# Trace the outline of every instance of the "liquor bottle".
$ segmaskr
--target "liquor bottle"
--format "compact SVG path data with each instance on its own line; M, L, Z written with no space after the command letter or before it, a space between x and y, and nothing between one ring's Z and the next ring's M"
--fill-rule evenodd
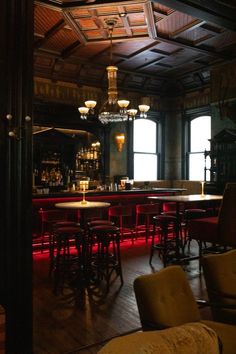
M90 160L91 159L91 155L90 150L88 147L87 154L87 159Z
M94 158L94 150L92 147L90 151L90 157L92 161Z
M96 148L94 150L93 158L96 160L98 158L98 154Z

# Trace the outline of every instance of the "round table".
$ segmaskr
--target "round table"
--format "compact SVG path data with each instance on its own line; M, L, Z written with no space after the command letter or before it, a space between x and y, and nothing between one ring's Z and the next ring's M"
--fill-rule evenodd
M68 202L56 203L55 206L56 208L71 209L76 209L80 210L80 223L82 228L85 227L86 223L86 217L85 219L86 214L86 210L97 208L108 208L110 205L111 204L107 202L95 201L81 201L77 202Z
M86 233L87 235L86 228L86 210L88 210L96 208L108 208L111 204L107 202L93 201L81 200L83 201L75 202L68 202L56 203L55 206L56 208L69 209L76 209L80 210L80 225L84 230L84 236L82 250L82 267L78 273L77 275L77 279L75 283L77 288L81 290L81 289L85 289L90 283L91 282L90 275L87 268L87 248Z

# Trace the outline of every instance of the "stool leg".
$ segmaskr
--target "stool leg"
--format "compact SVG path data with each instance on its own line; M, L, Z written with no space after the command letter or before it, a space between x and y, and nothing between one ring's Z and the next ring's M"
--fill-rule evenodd
M148 243L149 228L150 223L149 220L149 215L145 215L145 225L146 239L146 243Z
M56 257L54 271L54 293L57 294L60 280L60 260L62 244L61 245L61 240L57 239L56 241L57 245L56 244L57 249L56 253Z
M163 266L165 267L167 266L167 262L168 248L168 239L167 241L168 235L168 227L167 225L163 225L162 229L163 235L163 245L164 243L163 250Z
M53 233L49 235L49 263L50 261L49 268L49 276L51 276L52 271L55 265L54 262L55 264L55 254L54 256L55 250L55 237L54 233Z
M152 238L150 250L149 264L152 265L152 261L154 250L154 245L156 230L156 226L154 223L153 227Z
M175 246L176 257L178 261L180 258L180 242L181 244L180 237L180 233L181 231L178 224L176 223L173 228L173 230L175 234L175 242L176 248Z
M116 236L117 253L118 265L117 273L120 277L121 281L122 286L124 282L123 278L123 275L121 263L120 245L120 241L119 236Z
M202 252L202 241L198 241L199 249L199 271L201 271L201 266Z

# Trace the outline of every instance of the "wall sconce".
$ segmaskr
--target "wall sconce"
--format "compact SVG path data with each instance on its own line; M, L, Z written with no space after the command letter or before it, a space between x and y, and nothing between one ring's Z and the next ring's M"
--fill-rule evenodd
M125 134L123 133L117 133L115 136L115 141L118 152L121 152L123 148L123 146L125 142Z

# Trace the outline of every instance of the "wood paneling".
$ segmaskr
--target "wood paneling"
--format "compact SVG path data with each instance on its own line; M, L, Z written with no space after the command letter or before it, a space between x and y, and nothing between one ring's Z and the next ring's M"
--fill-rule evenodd
M202 70L209 70L213 65L236 58L236 29L229 24L234 10L225 6L224 11L213 16L213 22L210 15L208 3L198 12L194 6L191 13L191 8L184 4L180 6L181 1L175 1L147 2L142 0L137 2L131 1L120 2L116 1L109 4L109 1L101 2L94 1L90 3L61 1L56 6L54 1L48 0L37 0L35 7L35 74L50 79L86 84L93 86L107 86L107 81L105 68L109 63L109 44L108 31L106 23L106 18L117 17L117 23L113 32L113 43L114 63L118 65L119 70L118 77L127 71L134 78L131 85L129 80L121 83L126 91L132 90L144 92L143 83L151 75L156 79L151 86L144 87L147 94L168 94L168 89L157 81L161 77L166 81L176 81L181 82L182 92L202 86L194 78L195 73L202 75ZM37 57L51 57L60 62L60 70L51 61L49 68L45 68ZM77 68L72 76L66 68L73 63ZM91 69L84 77L80 68L85 65ZM209 79L202 76L203 85L209 85ZM136 80L135 76L142 76L143 80ZM63 17L64 25L60 24ZM189 79L184 81L186 74ZM211 1L214 5L217 1ZM97 74L95 68L99 68Z

